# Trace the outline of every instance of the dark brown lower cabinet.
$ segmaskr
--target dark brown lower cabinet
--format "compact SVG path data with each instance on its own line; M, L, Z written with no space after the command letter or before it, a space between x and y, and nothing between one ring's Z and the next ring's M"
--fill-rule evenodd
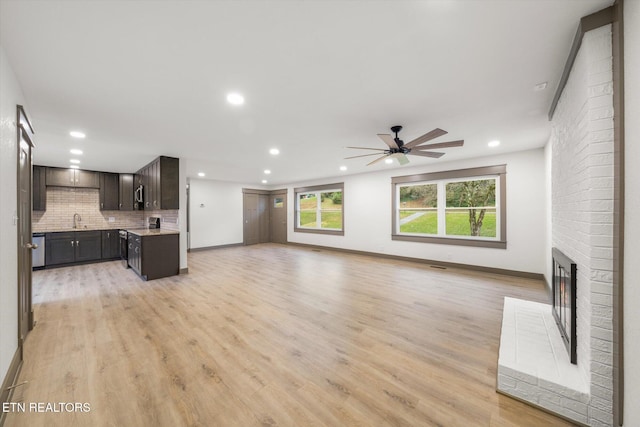
M133 233L129 232L128 239L128 261L129 265L139 276L145 280L151 280L175 275L179 274L179 265L180 261L179 248L179 234L169 234L145 236L140 236Z
M98 260L102 259L102 244L101 231L80 231L76 232L60 232L46 233L45 258L45 265L48 266Z
M57 265L62 264L66 264L75 262L75 232L55 232L53 233L46 233L45 238L45 266Z
M120 255L120 238L117 230L102 230L102 259L117 259Z

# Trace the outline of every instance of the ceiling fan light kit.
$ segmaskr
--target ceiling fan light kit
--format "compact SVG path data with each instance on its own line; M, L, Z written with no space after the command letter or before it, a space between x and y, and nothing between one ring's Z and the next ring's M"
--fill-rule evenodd
M395 137L389 134L380 134L376 135L389 147L387 149L360 147L348 147L346 148L376 151L376 153L352 156L344 159L350 159L378 155L382 154L382 156L375 159L366 165L370 166L384 159L397 159L401 166L410 162L406 155L414 155L423 157L436 158L442 157L445 153L431 150L437 149L455 147L460 147L464 145L464 140L460 140L422 145L420 145L444 135L448 132L437 128L405 144L398 136L403 127L399 125L394 125L390 129L395 135Z

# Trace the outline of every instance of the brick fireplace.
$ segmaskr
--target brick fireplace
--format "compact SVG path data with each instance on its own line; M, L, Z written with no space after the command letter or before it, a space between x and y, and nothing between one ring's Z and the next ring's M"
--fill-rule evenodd
M613 420L613 229L614 148L612 45L612 28L610 24L586 32L551 120L552 130L547 149L550 156L551 201L551 247L556 248L577 264L576 278L576 364L572 364L559 331L556 327L551 304L505 299L502 336L498 366L497 390L589 426L612 426ZM552 278L550 265L547 280L551 284Z

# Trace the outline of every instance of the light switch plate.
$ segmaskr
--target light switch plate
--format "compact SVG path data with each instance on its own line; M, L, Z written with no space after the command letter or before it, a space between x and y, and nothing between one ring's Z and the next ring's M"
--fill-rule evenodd
M115 222L115 217L108 217L108 222Z

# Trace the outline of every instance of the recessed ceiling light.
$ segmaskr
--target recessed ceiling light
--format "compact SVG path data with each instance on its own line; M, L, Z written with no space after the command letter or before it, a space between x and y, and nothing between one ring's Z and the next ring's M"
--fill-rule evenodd
M261 182L262 184L266 184L268 181L265 179L264 178Z
M535 91L541 91L547 88L547 82L543 82L535 85L533 89Z
M76 159L70 159L70 163L75 164L79 164L80 162L80 160Z
M229 93L227 96L227 100L230 104L235 105L240 105L244 104L244 98L241 94L237 93Z
M386 160L385 158L385 163L387 164L391 164L393 163L393 159L389 158L387 158Z
M340 169L342 171L346 171L347 169L347 167L345 166L340 166L339 170Z
M278 155L280 153L279 149L275 148L271 148L269 151L270 154L273 155Z
M71 149L70 152L71 154L78 155L82 155L83 153L83 151L78 149Z
M204 177L205 175L205 173L201 172L199 172L198 175L200 177Z
M77 165L71 164L73 165L68 166L73 169L77 169L80 167Z
M264 169L264 174L271 174L271 170L267 169L265 171Z
M77 131L71 131L69 135L75 138L79 138L81 139L86 137L86 136L83 132Z
M496 147L500 145L500 141L498 140L493 140L488 143L489 148L490 147Z

